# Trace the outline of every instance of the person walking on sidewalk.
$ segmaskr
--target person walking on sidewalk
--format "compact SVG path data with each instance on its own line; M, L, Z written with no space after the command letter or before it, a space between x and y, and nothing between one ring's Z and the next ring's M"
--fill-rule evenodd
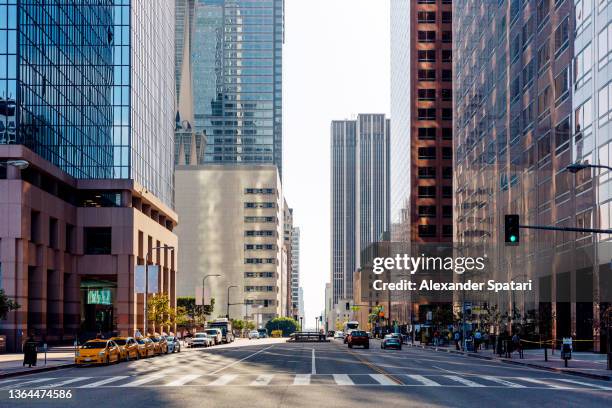
M454 339L456 347L456 350L460 350L459 341L460 343L460 334L457 330L454 335Z
M27 364L31 369L32 365L36 366L37 360L37 343L31 335L28 339L24 344L23 349L24 354L23 367Z
M523 359L523 353L520 336L518 335L520 334L516 333L512 336L513 351L516 350L519 354L519 358Z

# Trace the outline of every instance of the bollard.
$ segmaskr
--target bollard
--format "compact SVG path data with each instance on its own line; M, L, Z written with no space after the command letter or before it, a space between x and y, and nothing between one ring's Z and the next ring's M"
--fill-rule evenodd
M546 362L548 361L548 357L547 348L545 344L544 351L544 361Z

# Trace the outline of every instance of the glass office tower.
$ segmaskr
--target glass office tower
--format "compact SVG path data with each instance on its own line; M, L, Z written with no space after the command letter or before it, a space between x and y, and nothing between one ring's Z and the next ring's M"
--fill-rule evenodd
M176 7L177 79L178 85L176 159L177 164L222 163L274 163L282 172L282 48L284 31L284 15L283 0L178 0ZM197 137L184 130L194 131Z
M24 144L41 156L76 178L110 178L133 179L168 205L172 204L172 178L174 111L174 8L166 1L134 0L100 1L84 4L50 1L44 3L0 0L0 144Z

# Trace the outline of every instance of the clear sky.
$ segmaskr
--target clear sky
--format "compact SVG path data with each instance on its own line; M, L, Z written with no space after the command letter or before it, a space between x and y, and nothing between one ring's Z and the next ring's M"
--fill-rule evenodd
M283 163L284 193L289 205L294 208L294 224L301 229L300 277L305 299L306 327L314 327L316 318L324 309L324 288L330 277L330 123L332 119L352 119L359 113L390 113L389 93L390 45L389 0L285 0L285 38L283 68L283 134L284 152Z

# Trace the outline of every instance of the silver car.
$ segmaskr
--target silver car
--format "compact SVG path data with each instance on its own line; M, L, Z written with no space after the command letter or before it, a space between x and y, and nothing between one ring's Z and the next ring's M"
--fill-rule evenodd
M190 347L194 348L195 347L207 347L211 346L215 343L214 342L213 338L208 335L208 334L204 332L199 332L201 333L195 333L194 337L193 337L191 342Z
M222 343L223 335L222 337L222 332L220 329L216 328L210 328L205 330L205 333L212 337L215 345L218 344Z
M177 337L173 336L166 336L167 343L168 349L168 353L180 352L181 350L181 345L180 341Z

